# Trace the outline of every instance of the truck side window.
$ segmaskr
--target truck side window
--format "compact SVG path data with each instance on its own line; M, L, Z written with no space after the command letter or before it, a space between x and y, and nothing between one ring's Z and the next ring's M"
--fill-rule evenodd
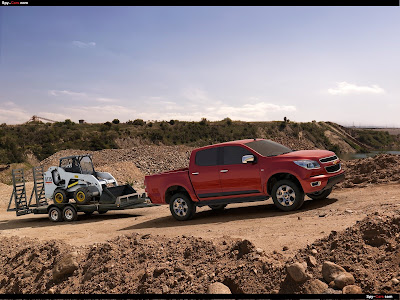
M225 165L238 164L242 164L242 156L252 154L250 155L254 155L253 153L246 149L242 147L238 146L227 146L223 147L223 164Z
M196 155L195 160L195 164L199 166L213 166L217 165L218 157L218 148L212 148L210 149L202 150L197 152Z

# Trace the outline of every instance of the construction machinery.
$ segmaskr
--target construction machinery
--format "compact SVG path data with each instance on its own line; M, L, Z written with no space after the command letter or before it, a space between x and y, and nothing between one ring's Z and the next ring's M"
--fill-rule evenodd
M87 214L91 214L96 211L101 214L111 210L117 210L153 206L150 202L145 193L139 195L129 184L123 185L118 185L117 181L110 173L102 172L96 172L94 168L91 155L79 155L60 158L59 166L53 166L43 173L43 167L37 167L33 168L33 174L34 184L29 201L27 201L24 173L23 169L12 170L13 184L13 190L7 210L16 212L17 216L24 215L32 213L37 214L49 214L50 220L57 222L62 220L69 221L73 221L77 219L77 212L83 212ZM48 200L53 200L52 204L48 204ZM14 202L14 208L11 207Z

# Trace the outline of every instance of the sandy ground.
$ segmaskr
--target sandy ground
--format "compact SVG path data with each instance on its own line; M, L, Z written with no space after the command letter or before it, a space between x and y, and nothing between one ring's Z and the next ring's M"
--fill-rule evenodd
M103 242L120 235L131 233L164 235L168 237L174 237L182 235L200 237L208 239L217 239L227 236L247 239L268 253L275 250L280 252L286 256L292 256L299 249L314 241L327 235L333 230L338 231L355 224L367 215L376 211L389 210L394 207L400 207L400 184L370 185L364 188L338 189L333 191L329 198L321 201L314 201L307 198L301 210L289 213L280 211L273 205L271 199L261 202L229 205L223 212L212 211L208 208L198 208L196 216L193 220L182 222L177 221L171 216L168 206L161 206L110 212L103 215L94 214L90 217L80 213L78 221L71 223L64 222L55 224L48 219L47 215L29 215L16 217L14 212L6 212L5 204L8 200L12 189L4 185L0 187L1 206L0 217L0 235L36 238L40 240L60 239L72 245L87 245L98 242ZM283 251L284 246L289 250Z

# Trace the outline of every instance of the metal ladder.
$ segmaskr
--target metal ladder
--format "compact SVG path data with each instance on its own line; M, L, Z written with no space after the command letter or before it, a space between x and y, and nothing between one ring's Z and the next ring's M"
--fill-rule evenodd
M32 211L29 207L27 201L25 184L24 171L23 169L14 169L16 170L12 170L13 186L13 192L10 198L9 204L7 210L8 211L16 211L16 216L24 215L32 213ZM10 208L13 200L14 198L15 208Z
M31 207L36 207L49 205L45 197L44 186L44 180L43 169L42 165L37 167L33 167L33 172L34 186L30 197L28 206ZM35 201L32 205L33 196L35 196Z

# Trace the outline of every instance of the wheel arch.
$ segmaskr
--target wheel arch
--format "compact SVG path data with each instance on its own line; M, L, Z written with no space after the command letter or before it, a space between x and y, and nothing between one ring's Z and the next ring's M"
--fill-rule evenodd
M272 187L273 189L274 184L280 180L284 180L285 179L293 181L301 190L301 191L305 192L304 191L300 182L298 178L294 175L290 173L286 172L281 172L273 175L268 179L267 184L266 186L268 195L271 195Z
M186 188L180 185L175 185L168 187L168 188L165 193L165 203L169 204L171 199L174 194L179 193L183 193L188 196L188 198L192 200L192 199L189 193Z

